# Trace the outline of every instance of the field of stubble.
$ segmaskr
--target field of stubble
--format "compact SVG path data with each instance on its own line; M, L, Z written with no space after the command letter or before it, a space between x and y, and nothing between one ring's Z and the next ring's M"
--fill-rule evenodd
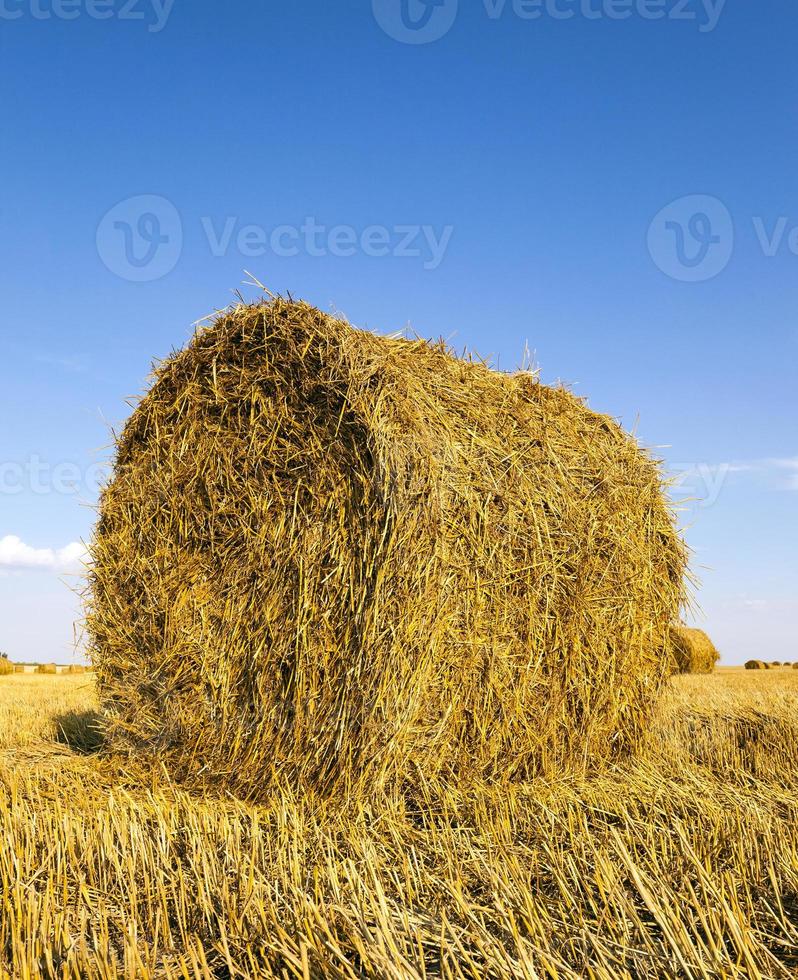
M143 772L102 752L91 676L0 676L0 977L346 977L769 978L789 978L798 975L798 670L722 671L712 676L674 678L642 755L632 763L589 782L526 786L465 797L457 793L412 809L397 799L372 810L323 807L285 794L262 808L224 798L193 795L170 785L164 773Z

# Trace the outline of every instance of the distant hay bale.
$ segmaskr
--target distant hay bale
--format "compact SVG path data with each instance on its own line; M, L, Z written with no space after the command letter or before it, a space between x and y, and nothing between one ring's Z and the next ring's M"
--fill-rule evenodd
M82 674L86 672L86 667L83 665L77 665L73 664L66 667L65 673L72 674Z
M798 662L794 662L792 665L792 669L798 669Z
M771 663L770 661L770 666L775 668L776 667L781 667L782 665L780 661L772 661Z
M273 776L321 791L365 792L433 780L519 778L586 767L636 746L669 667L666 635L684 600L685 551L663 491L659 466L612 419L593 413L567 390L543 386L530 374L512 376L454 356L444 345L376 336L325 315L306 304L277 300L226 312L164 363L118 439L114 476L102 496L94 543L86 624L99 690L116 743L156 754L179 778L201 773L254 798L265 794Z
M4 657L0 657L0 675L9 675L15 673L15 668L13 664L9 660Z
M41 674L57 674L58 670L57 665L53 664L40 664L36 666L36 673Z
M681 673L711 673L714 669L720 655L708 635L703 630L691 628L678 624L671 627L671 647L677 671Z
M745 669L750 670L760 670L769 669L769 665L761 660L750 660L745 663Z

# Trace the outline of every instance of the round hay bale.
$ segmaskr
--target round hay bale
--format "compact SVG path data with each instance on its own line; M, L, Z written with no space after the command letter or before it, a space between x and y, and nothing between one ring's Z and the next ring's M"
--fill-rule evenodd
M776 668L776 667L780 667L782 666L781 662L777 661L772 661L771 663L770 661L770 666Z
M54 664L40 664L36 666L36 674L57 674L57 666Z
M0 657L0 675L9 675L14 673L15 669L14 664L4 657Z
M703 630L686 627L680 623L671 628L671 645L677 672L682 673L711 673L714 669L720 655L708 635Z
M769 665L763 661L757 660L750 660L745 663L745 669L750 670L760 670L769 669Z
M573 394L456 357L443 345L366 334L303 303L277 301L228 310L156 370L154 383L134 411L118 441L114 476L102 496L94 543L86 626L99 689L116 741L156 754L176 776L216 779L248 796L261 796L275 776L311 789L357 792L434 780L516 778L586 767L636 746L671 662L665 652L670 625L683 603L686 554L663 491L659 466L611 419L591 412Z
M798 669L798 662L796 662L792 664L792 669Z

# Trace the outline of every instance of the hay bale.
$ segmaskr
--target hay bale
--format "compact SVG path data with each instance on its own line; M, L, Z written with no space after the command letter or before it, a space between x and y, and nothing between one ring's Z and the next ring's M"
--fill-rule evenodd
M671 627L671 647L677 672L682 673L711 673L714 669L720 655L711 640L705 632L699 629L689 628L680 623Z
M769 665L761 660L750 660L745 663L745 669L750 670L760 670L769 669Z
M585 767L636 746L670 664L662 650L684 597L685 550L664 495L658 466L619 426L563 389L546 387L528 374L512 376L454 356L444 345L373 336L301 303L276 301L226 312L163 365L118 439L114 476L102 496L94 543L87 622L93 664L115 739L157 755L179 778L201 772L251 797L263 796L274 775L310 788L369 792L412 781L512 778Z
M0 676L13 674L15 671L14 665L8 659L4 657L0 657Z
M57 664L40 664L36 666L36 674L50 674L54 675L58 673Z
M798 669L798 662L796 662L792 664L792 669Z
M73 664L66 667L64 672L70 674L82 674L86 672L86 667L83 665L77 665Z

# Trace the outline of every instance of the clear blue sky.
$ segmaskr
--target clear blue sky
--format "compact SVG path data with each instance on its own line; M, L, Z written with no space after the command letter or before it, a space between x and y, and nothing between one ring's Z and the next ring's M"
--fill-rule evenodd
M188 340L192 322L230 301L247 268L274 291L293 293L370 328L442 335L515 367L527 342L546 381L565 380L599 410L618 417L686 477L679 492L699 496L682 514L696 558L704 623L730 664L751 656L798 660L798 459L796 378L798 271L798 87L794 51L798 10L783 2L680 0L441 1L430 8L414 0L304 0L289 4L186 0L0 0L1 115L0 248L2 359L0 363L0 647L17 659L70 659L77 543L91 535L96 465L156 358Z

